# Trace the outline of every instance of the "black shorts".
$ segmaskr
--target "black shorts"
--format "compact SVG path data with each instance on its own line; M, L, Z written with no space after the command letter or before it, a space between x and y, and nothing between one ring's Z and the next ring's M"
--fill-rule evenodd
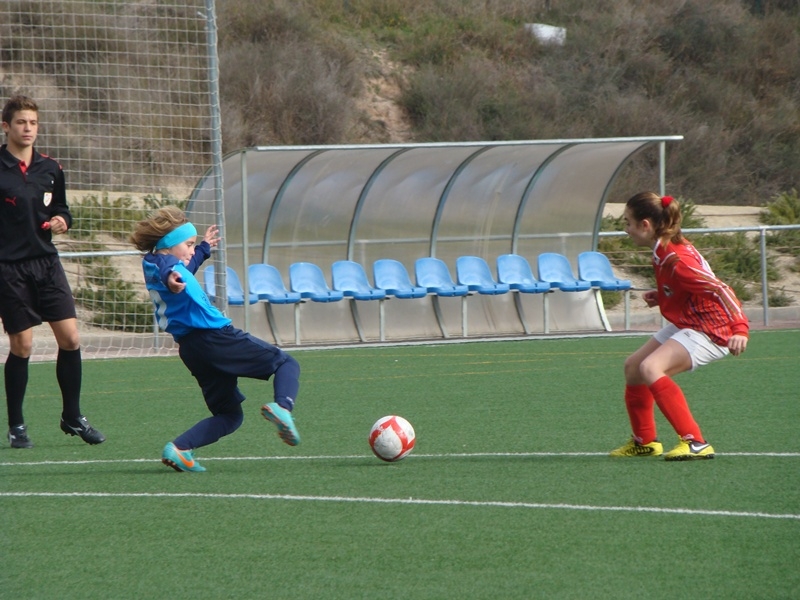
M0 316L5 331L10 334L18 333L45 322L54 322L76 317L75 302L65 273L57 254L11 263L0 262Z

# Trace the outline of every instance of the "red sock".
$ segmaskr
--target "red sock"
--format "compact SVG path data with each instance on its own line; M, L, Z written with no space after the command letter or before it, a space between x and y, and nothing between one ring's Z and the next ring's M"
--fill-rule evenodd
M690 411L683 392L675 382L667 376L663 376L651 385L650 389L657 405L666 418L681 438L686 438L701 442L705 441L702 434Z
M649 388L645 385L626 385L625 390L625 401L627 410L633 433L639 443L646 444L656 440L656 425L654 417L654 398Z

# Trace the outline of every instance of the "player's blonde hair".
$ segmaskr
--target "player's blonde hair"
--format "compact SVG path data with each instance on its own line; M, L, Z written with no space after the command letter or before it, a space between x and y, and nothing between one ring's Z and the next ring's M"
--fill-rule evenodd
M166 206L156 210L148 218L137 223L133 232L129 237L130 242L139 250L147 252L153 250L160 239L178 227L188 222L188 219L183 211L177 207L173 206Z

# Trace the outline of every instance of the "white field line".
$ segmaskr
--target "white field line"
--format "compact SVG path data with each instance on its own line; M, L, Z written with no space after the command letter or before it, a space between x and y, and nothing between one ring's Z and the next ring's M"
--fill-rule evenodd
M105 498L186 498L301 501L312 502L324 502L460 506L614 512L652 513L793 520L800 520L800 514L779 514L756 512L632 506L601 506L574 504L485 501L439 500L404 498L386 498L268 494L175 493L47 492L0 492L0 498L21 497L63 498L70 497ZM408 458L517 457L545 457L606 456L606 453L545 453L475 453L453 454L419 454ZM157 459L149 458L113 460L78 460L22 462L2 462L0 466L70 465L116 463L156 463ZM327 460L367 458L371 455L341 455L337 456L233 457L204 458L203 461L248 460ZM725 453L730 456L798 458L800 453L741 453Z
M510 453L456 453L434 454L414 454L405 459L446 458L503 457L517 458L540 457L608 457L608 452L512 452ZM362 454L360 455L271 456L202 457L202 462L215 461L309 461L351 459L374 458L372 454ZM160 462L159 458L135 458L131 459L102 459L80 460L48 460L24 462L0 462L0 467L29 466L64 465L106 464L111 463L139 463ZM800 453L752 452L727 452L725 453L716 453L716 457L755 457L800 458Z
M272 500L315 502L422 505L509 508L563 510L580 511L649 513L752 518L791 520L800 520L800 514L778 514L755 512L628 506L602 506L556 503L543 503L484 501L440 500L405 498L387 498L269 494L178 493L151 493L69 492L0 492L0 497L87 498L181 498L214 499Z

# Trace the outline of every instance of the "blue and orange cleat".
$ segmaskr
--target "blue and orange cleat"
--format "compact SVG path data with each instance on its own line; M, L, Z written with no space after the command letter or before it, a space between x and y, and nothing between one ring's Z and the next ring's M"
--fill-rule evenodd
M291 446L297 446L300 442L300 437L295 425L291 412L285 409L274 402L263 405L261 412L264 418L276 425L278 429L278 434L285 443Z
M203 472L207 470L194 459L192 450L179 450L172 441L166 444L162 453L162 463L173 468L179 472Z

